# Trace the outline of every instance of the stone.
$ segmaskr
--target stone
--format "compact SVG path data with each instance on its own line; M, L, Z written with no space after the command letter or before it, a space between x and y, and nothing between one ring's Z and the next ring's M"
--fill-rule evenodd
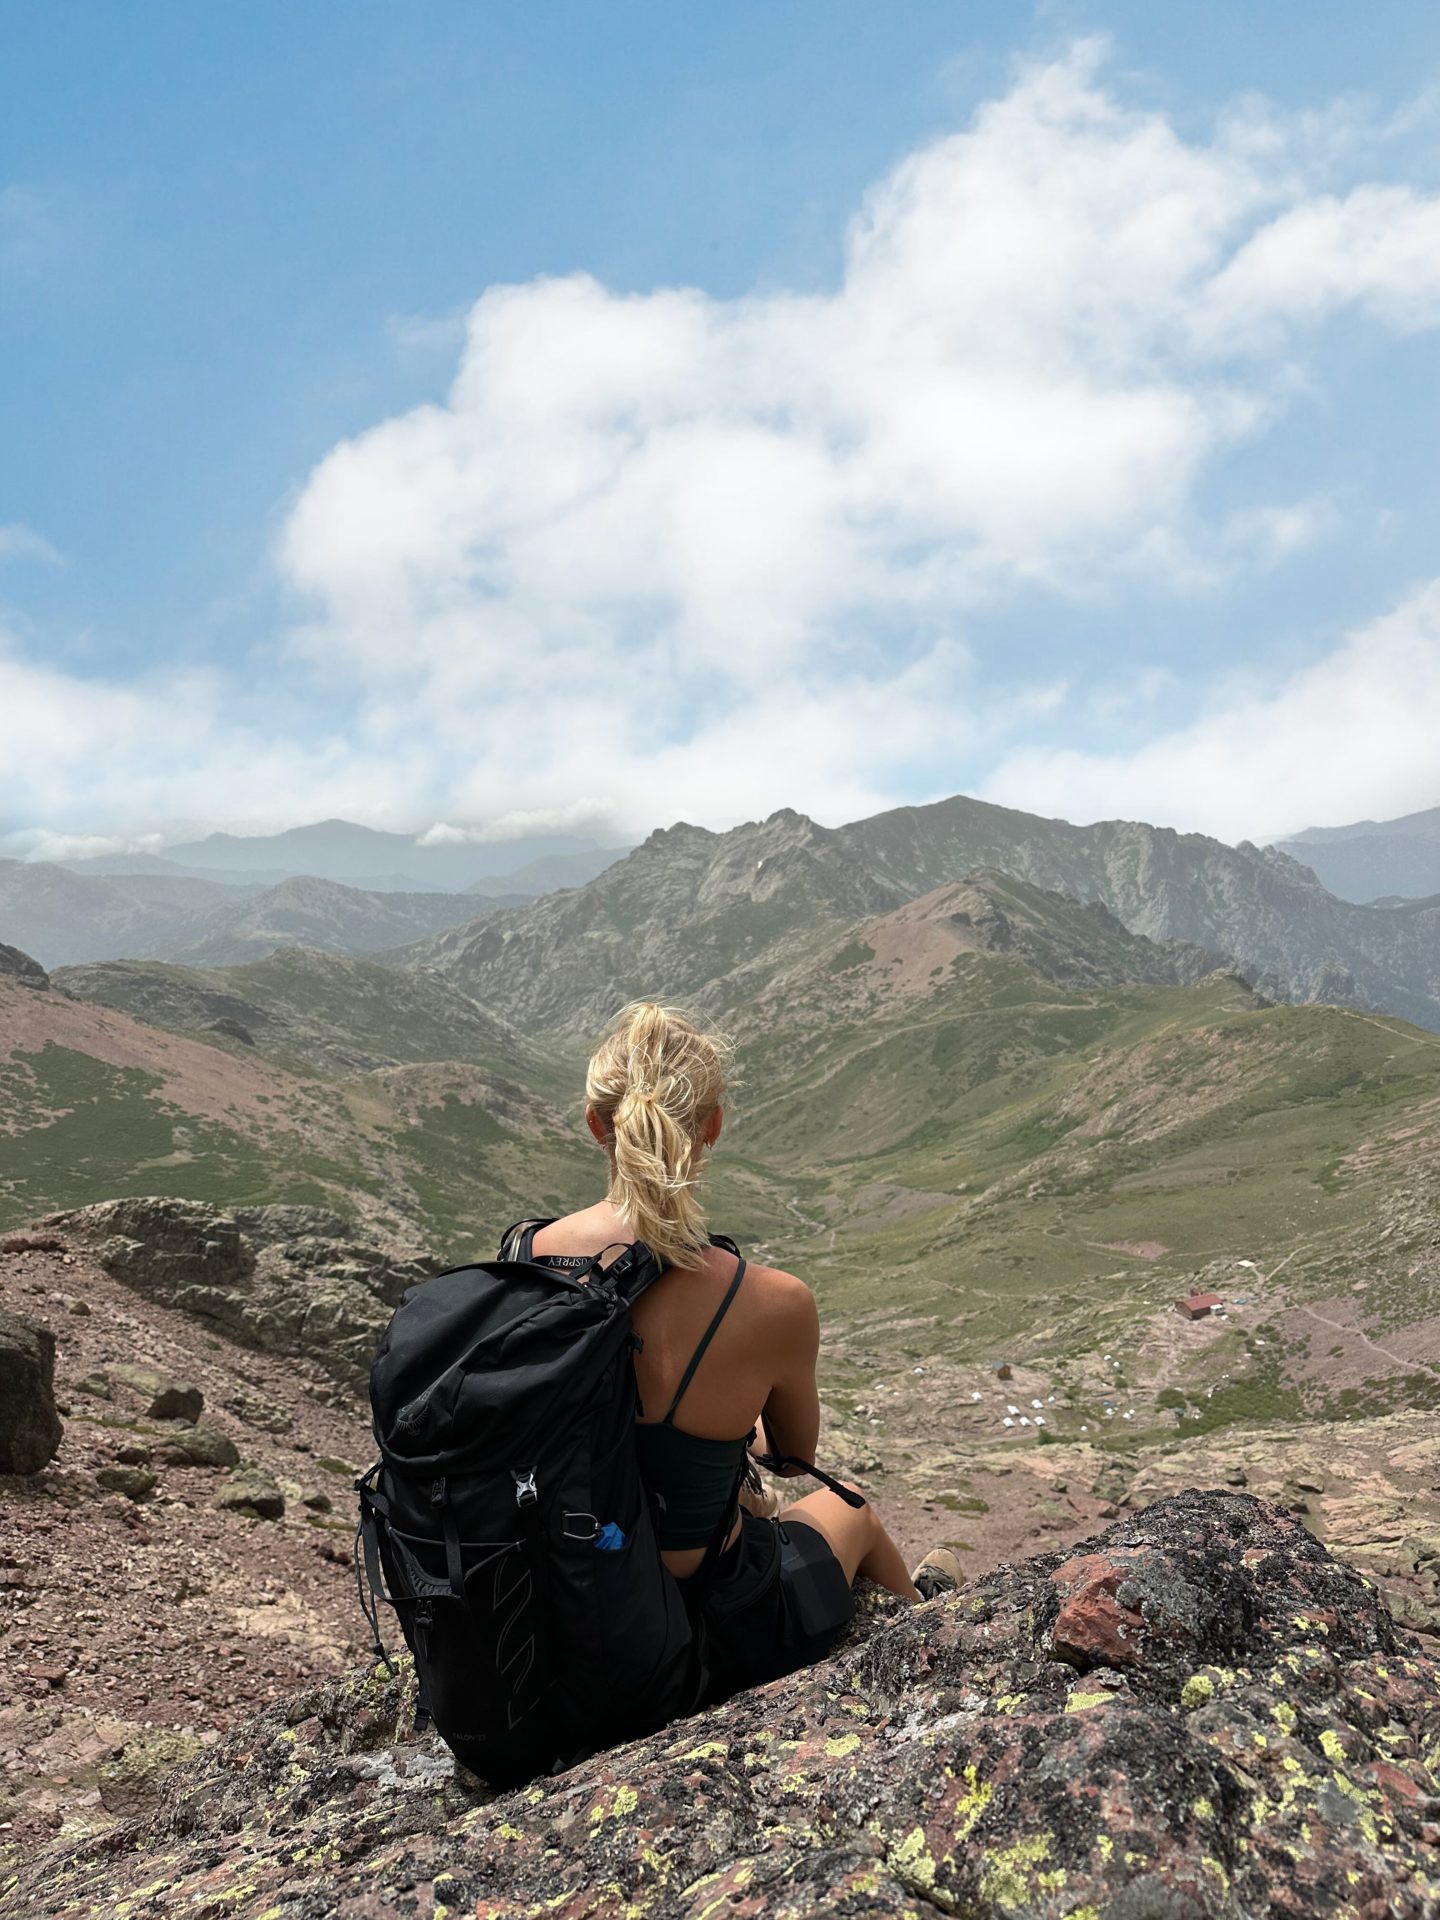
M348 1222L323 1208L274 1206L227 1213L205 1203L165 1198L141 1198L104 1203L49 1217L44 1223L95 1249L107 1273L146 1298L187 1313L247 1346L316 1362L347 1395L365 1390L377 1340L404 1292L441 1270L438 1259L358 1242Z
M16 947L0 942L0 976L12 984L40 991L49 990L50 980L46 970L30 956Z
M162 1459L173 1465L190 1465L223 1468L239 1465L240 1453L233 1439L219 1427L204 1421L191 1425L183 1421L166 1423L165 1435L158 1444Z
M286 1411L263 1394L243 1386L238 1386L226 1397L225 1406L248 1425L275 1434L289 1433L293 1428L293 1419Z
M330 1495L321 1488L312 1488L303 1492L301 1496L301 1504L309 1510L319 1513L328 1513L332 1511L333 1505Z
M776 1920L931 1920L938 1911L980 1920L1050 1920L1084 1913L1110 1920L1430 1920L1440 1899L1440 1656L1398 1629L1375 1590L1275 1507L1246 1494L1192 1489L1160 1500L1068 1551L998 1568L969 1588L913 1609L863 1591L855 1631L828 1661L500 1795L456 1767L435 1734L414 1732L415 1678L407 1659L393 1678L373 1663L275 1703L178 1767L118 1835L76 1832L17 1854L5 1898L30 1920L75 1913L229 1911L346 1920L435 1912L511 1920L546 1911L578 1920L691 1920L733 1914ZM1054 1657L1053 1630L1065 1604L1117 1577L1110 1599L1141 1623L1126 1639L1126 1665L1082 1673Z
M214 1504L221 1509L251 1513L263 1519L280 1519L286 1510L284 1496L276 1481L265 1469L255 1466L242 1466L231 1474L215 1496Z
M64 1432L54 1397L55 1336L47 1327L0 1309L0 1473L35 1475L54 1457Z
M100 1468L95 1475L97 1484L104 1490L122 1494L128 1499L138 1503L148 1498L157 1484L157 1475L146 1466L117 1464Z
M154 1419L195 1421L203 1408L204 1398L201 1389L190 1383L174 1379L151 1367L129 1364L116 1364L110 1370L112 1378L136 1392L146 1401L146 1416Z
M129 1442L116 1449L116 1460L123 1465L149 1466L151 1459L150 1448L139 1442Z
M0 1254L20 1254L30 1252L59 1253L64 1251L64 1242L56 1236L21 1232L0 1236Z
M76 1381L76 1390L91 1397L109 1400L113 1399L113 1384L108 1374L102 1370L92 1370Z

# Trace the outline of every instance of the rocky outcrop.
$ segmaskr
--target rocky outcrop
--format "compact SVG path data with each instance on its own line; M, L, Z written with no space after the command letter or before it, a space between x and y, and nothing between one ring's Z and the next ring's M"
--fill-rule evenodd
M29 955L18 948L0 942L0 978L5 978L18 985L38 990L47 990L50 984L48 975L43 967Z
M1288 1001L1332 1000L1384 1010L1440 1030L1440 900L1414 901L1393 910L1352 905L1327 893L1310 869L1284 853L1122 820L1076 826L958 796L926 806L900 808L832 830L788 809L720 833L684 824L659 832L584 887L446 931L413 950L411 961L430 967L527 1031L591 1030L646 981L665 980L672 992L711 1009L745 1013L755 982L767 980L862 918L880 915L985 868L1106 908L1129 932L1226 956L1263 992Z
M252 1348L313 1359L348 1390L364 1388L377 1339L404 1291L436 1271L439 1263L386 1251L352 1240L339 1216L310 1207L267 1207L245 1211L246 1233L235 1215L198 1202L146 1198L109 1202L52 1217L41 1224L63 1231L70 1241L95 1248L104 1270L143 1296L206 1321Z
M11 1313L0 1313L0 1473L35 1474L48 1463L58 1448L63 1431L53 1392L56 1340L48 1329Z
M163 1807L127 1832L24 1858L0 1901L33 1916L121 1911L137 1920L183 1911L279 1920L450 1915L515 1920L541 1911L576 1920L712 1920L727 1914L786 1917L963 1914L970 1920L1360 1920L1440 1914L1440 1664L1395 1627L1373 1589L1276 1508L1242 1493L1190 1491L1167 1498L1074 1550L999 1569L971 1588L918 1609L867 1611L862 1631L833 1660L501 1798L456 1771L434 1737L413 1737L408 1676L319 1688L250 1723L173 1778Z

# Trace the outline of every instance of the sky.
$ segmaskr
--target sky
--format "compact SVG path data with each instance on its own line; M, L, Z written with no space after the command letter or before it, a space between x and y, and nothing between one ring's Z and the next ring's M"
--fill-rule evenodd
M958 792L1075 820L1131 816L1238 840L1440 804L1440 16L1428 4L988 5L751 0L703 10L641 0L475 7L469 0L196 8L186 0L0 1L0 852L47 858L338 815L394 830L494 834L561 827L617 839L683 818L720 827L791 805L830 823Z

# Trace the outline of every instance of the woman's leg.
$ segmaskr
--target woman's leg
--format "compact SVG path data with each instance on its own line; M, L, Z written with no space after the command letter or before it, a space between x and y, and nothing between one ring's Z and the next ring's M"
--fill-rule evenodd
M791 1519L805 1523L823 1535L851 1582L860 1574L912 1603L921 1600L903 1558L871 1504L854 1509L829 1489L823 1489L784 1507L779 1517L782 1523Z

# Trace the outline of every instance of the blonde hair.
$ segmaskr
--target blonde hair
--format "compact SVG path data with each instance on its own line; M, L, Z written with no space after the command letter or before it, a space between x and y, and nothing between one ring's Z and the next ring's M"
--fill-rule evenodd
M723 1038L700 1031L681 1011L642 1000L624 1008L589 1061L586 1079L586 1100L605 1128L612 1169L608 1200L634 1233L668 1265L694 1268L709 1243L705 1217L697 1196L704 1126L725 1096L724 1058L730 1048Z

